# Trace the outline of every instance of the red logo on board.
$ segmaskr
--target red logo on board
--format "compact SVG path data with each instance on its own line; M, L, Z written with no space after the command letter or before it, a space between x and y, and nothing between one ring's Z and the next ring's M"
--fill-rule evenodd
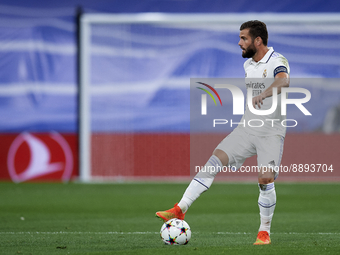
M33 134L26 132L20 134L15 138L10 147L7 160L8 169L11 179L15 182L22 182L30 180L36 180L42 177L45 179L60 179L63 181L68 181L71 176L73 168L73 157L71 149L68 143L59 133L55 132L46 135Z

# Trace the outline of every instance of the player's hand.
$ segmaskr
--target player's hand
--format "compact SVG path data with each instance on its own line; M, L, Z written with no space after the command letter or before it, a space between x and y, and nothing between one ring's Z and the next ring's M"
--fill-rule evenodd
M260 110L261 109L261 105L263 105L263 101L266 97L261 93L261 94L252 98L252 103L254 108L256 109L256 104Z

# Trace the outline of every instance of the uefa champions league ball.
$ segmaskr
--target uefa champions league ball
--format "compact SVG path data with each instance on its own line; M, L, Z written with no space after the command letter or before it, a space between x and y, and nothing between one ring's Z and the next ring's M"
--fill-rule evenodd
M160 231L160 235L164 243L170 245L184 245L188 243L191 237L191 232L190 227L186 221L178 219L174 218L175 219L171 219L163 224Z

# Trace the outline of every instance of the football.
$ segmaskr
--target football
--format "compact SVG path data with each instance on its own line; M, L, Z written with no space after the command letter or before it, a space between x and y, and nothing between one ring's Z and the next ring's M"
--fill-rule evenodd
M161 228L160 233L161 238L165 244L172 245L184 245L188 243L191 237L191 231L190 227L186 221L178 219L174 218L175 219L171 219L163 224Z

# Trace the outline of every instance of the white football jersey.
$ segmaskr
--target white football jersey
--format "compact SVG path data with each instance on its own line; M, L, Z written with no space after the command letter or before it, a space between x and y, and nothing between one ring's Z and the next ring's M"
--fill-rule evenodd
M269 50L266 54L260 61L256 62L251 58L245 61L244 65L245 75L246 76L245 80L246 88L252 87L252 97L256 96L265 91L274 81L274 77L281 72L291 73L287 59L280 54L274 51L273 47L269 47ZM250 112L247 102L245 113L242 118L238 127L241 128L245 128L245 132L255 135L265 136L274 135L278 135L285 136L287 123L284 122L282 126L282 121L286 119L286 116L281 116L281 97L280 93L277 97L277 108L272 114L266 115L257 115L251 112ZM264 99L260 110L266 110L272 107L272 96ZM256 108L258 110L257 105Z

